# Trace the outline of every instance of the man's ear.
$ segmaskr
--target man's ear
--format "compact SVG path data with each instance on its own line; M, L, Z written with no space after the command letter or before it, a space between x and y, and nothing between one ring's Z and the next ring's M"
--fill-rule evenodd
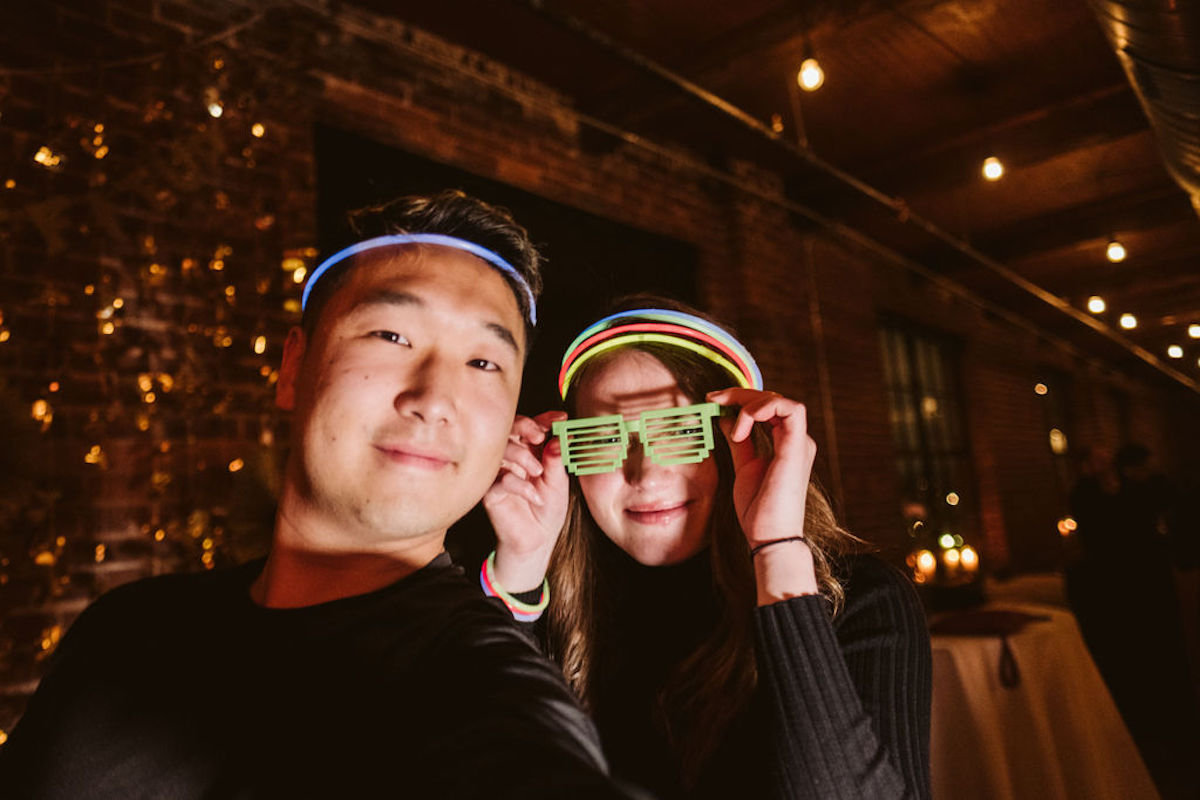
M276 404L279 408L289 411L294 409L296 389L300 368L306 348L306 336L300 327L292 327L289 332L284 345L282 361L276 386Z

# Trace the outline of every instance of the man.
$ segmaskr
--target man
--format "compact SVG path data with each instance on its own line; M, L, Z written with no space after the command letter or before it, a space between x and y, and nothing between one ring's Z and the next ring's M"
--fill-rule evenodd
M293 440L268 558L229 571L153 578L119 588L98 600L76 622L0 757L0 797L357 797L380 794L413 797L520 797L619 796L606 779L594 732L557 673L516 630L510 614L452 566L442 548L446 530L480 499L496 476L513 421L539 284L537 252L508 214L457 192L427 198L405 198L370 214L371 236L316 268L304 292L302 325L287 336L277 392L278 405L293 412Z

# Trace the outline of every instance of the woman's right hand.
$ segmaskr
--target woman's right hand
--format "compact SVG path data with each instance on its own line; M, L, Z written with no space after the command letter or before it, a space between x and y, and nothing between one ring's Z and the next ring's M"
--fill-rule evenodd
M494 578L509 593L528 591L539 587L544 579L552 552L566 517L569 493L569 483L558 440L550 435L552 422L568 418L562 411L547 411L532 418L516 416L497 478L482 500L497 538Z

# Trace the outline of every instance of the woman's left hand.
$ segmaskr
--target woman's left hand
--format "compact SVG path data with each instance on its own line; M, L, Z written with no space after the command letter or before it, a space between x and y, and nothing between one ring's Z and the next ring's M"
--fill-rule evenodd
M805 405L772 392L740 388L731 388L709 393L705 399L722 405L740 407L736 419L722 418L719 424L729 444L735 472L733 500L740 523L751 547L763 542L786 537L802 535L808 485L817 449L815 441L808 435ZM757 455L751 434L755 422L766 424L773 441L773 455Z

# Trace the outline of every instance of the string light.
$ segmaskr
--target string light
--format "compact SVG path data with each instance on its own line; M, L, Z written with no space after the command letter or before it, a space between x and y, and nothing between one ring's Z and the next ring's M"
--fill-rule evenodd
M1170 358L1179 359L1183 357L1184 353L1183 348L1175 343L1167 347L1167 354Z
M40 165L49 169L55 169L61 166L63 155L54 153L48 146L42 145L34 155L33 160Z
M802 61L800 69L797 74L797 82L801 89L805 91L812 92L818 89L823 85L825 78L825 73L815 57L808 57Z
M1114 263L1118 263L1124 260L1127 255L1127 251L1123 244L1119 241L1114 239L1108 242L1106 249L1106 256L1109 261Z
M253 352L260 355L266 351L266 336L260 335L253 340Z
M254 123L251 128L251 134L256 138L261 138L265 136L266 129L262 123Z
M1190 338L1200 339L1200 324L1190 324L1187 329L1187 333Z
M1102 313L1106 310L1107 305L1103 298L1099 296L1090 296L1087 301L1087 310L1096 314Z
M1132 313L1125 313L1120 316L1119 320L1119 324L1123 329L1130 330L1135 329L1139 323L1137 319Z
M997 181L1004 175L1004 167L998 157L990 156L985 159L982 166L982 174L985 179L989 181Z
M1037 395L1046 395L1048 392L1048 387L1043 383L1040 382L1035 384L1034 390Z
M945 500L946 503L951 506L957 506L960 501L959 495L955 492L951 492L946 495Z
M223 115L224 107L220 97L219 92L215 87L207 87L204 93L204 100L206 108L210 116L214 118L219 118Z

